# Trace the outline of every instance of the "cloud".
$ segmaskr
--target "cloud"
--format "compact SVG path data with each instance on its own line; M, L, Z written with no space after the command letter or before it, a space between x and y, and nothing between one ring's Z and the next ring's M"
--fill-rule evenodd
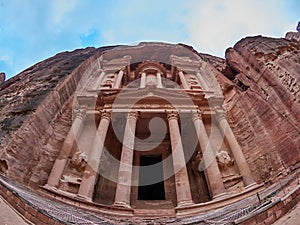
M221 56L224 55L225 49L230 46L233 46L237 41L246 36L262 34L263 35L272 35L276 34L282 37L286 31L287 16L284 10L285 5L287 1L274 0L262 1L256 0L250 1L228 0L219 1L217 0L213 0L209 1L187 1L187 7L189 8L189 12L187 16L183 18L184 23L187 28L189 36L188 36L187 40L192 44L200 51L205 51L209 53Z
M25 0L21 3L17 0L11 0L0 3L0 57L9 56L10 60L1 60L0 71L4 71L10 76L15 74L37 62L49 57L59 52L89 46L98 46L118 44L131 44L143 41L162 41L174 43L182 42L192 45L200 52L206 52L216 55L222 56L226 48L231 46L244 36L257 34L270 35L275 34L282 38L287 30L294 30L299 12L295 12L300 8L298 0L274 1L268 0L264 1L256 0L249 1L227 0L220 1L214 0L209 1L197 0L182 1L178 0L169 1L147 0L143 1L135 0L94 1L90 0L81 1L77 0L61 0L49 1Z
M10 57L7 55L2 55L4 56L0 56L0 61L8 61L6 62L10 61Z
M78 0L53 0L51 3L53 15L53 20L52 20L54 24L59 25L63 22L64 18L68 12L70 12L74 9L75 9L78 3Z

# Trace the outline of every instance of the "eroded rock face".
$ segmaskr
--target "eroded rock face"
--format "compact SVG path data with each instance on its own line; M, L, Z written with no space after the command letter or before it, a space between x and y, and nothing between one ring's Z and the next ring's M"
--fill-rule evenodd
M297 29L298 32L289 32L287 33L285 38L291 40L296 41L300 41L300 21L299 21L296 29Z
M1 72L0 75L0 86L5 80L5 73Z
M17 180L22 183L28 183L33 172L44 154L49 155L48 151L45 151L43 146L48 137L52 135L53 131L51 123L59 114L65 104L76 88L77 83L81 75L81 71L79 65L101 49L87 48L68 52L64 52L37 64L25 70L19 74L3 83L0 88L0 168L2 173L11 178ZM74 72L76 73L72 79L68 79L68 75Z
M299 160L300 142L300 60L300 42L294 41L257 36L243 39L236 44L233 48L229 48L226 52L226 63L235 73L233 81L235 93L231 95L225 95L225 99L228 118L247 158L253 173L259 182L275 181L279 175L289 172L290 169L294 169Z

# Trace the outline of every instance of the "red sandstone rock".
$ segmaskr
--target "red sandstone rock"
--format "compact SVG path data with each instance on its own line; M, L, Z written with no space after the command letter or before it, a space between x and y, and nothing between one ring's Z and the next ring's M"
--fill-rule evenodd
M5 73L2 73L1 71L0 76L0 84L4 82L5 80Z
M299 32L288 32L285 37L287 39L296 41L300 41L300 22L299 20L296 30Z

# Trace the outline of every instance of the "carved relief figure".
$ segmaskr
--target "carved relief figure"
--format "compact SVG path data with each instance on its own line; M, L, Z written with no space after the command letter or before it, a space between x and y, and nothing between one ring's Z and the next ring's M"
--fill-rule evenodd
M83 171L87 163L87 154L85 152L81 152L79 151L75 153L74 154L71 160L71 164L74 166L76 170L80 172L81 171Z
M224 150L221 150L217 153L216 158L216 159L220 169L223 176L223 177L227 177L230 176L235 175L234 169L233 167L234 161L230 156L228 152Z

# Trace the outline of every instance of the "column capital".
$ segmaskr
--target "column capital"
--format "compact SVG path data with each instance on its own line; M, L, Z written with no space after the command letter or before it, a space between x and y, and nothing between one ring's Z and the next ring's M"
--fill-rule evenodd
M219 121L226 119L226 113L224 109L216 109L216 119Z
M196 110L192 112L192 119L193 121L198 120L196 119L202 120L202 111L198 110Z
M172 120L173 119L178 120L179 116L178 112L176 111L167 111L167 118L168 120Z
M83 120L85 116L87 111L85 107L81 107L83 108L75 108L73 111L73 115L75 115L75 118L78 118Z
M136 111L131 111L128 113L128 117L127 115L128 119L129 119L129 118L137 120L138 118L138 112Z
M110 121L111 119L111 111L106 110L102 110L100 111L101 115L101 119L104 118L102 119L106 119Z

